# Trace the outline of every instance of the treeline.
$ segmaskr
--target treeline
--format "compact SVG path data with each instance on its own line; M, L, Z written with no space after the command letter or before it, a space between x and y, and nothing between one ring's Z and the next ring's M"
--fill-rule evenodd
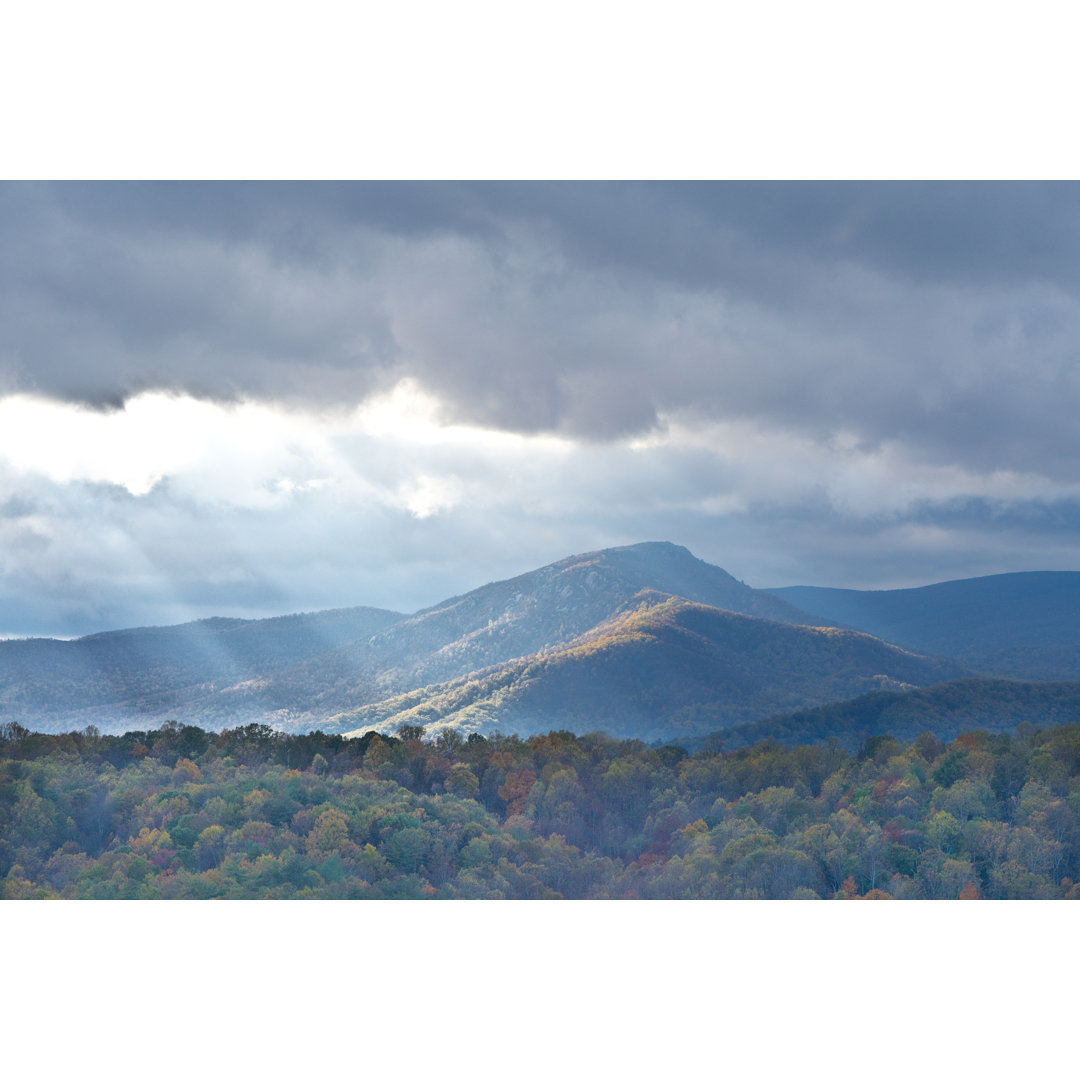
M429 740L419 726L353 740L320 732L287 736L258 723L217 733L169 722L158 730L107 736L92 728L62 735L36 734L11 723L0 727L0 895L6 898L934 898L1080 898L1080 724L1008 734L965 733L948 743L926 733L905 744L882 734L852 753L837 743L787 748L770 740L730 752L686 750L561 731L533 737L444 734Z

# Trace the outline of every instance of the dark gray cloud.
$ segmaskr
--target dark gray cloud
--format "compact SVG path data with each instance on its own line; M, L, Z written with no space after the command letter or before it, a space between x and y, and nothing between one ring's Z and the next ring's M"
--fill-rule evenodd
M0 357L7 384L107 406L145 388L170 387L212 397L355 400L400 375L416 375L443 396L458 416L517 430L562 430L600 439L648 428L662 411L692 406L711 415L754 415L814 427L853 427L869 438L934 437L945 416L972 414L974 425L1002 430L994 405L1007 400L1023 442L1031 430L1030 397L1037 411L1067 383L1080 313L1069 291L1076 281L1080 187L1073 185L955 184L420 184L300 185L258 184L7 185L0 204L5 243L2 271Z
M0 378L3 384L108 407L143 389L166 387L224 400L245 396L346 404L409 374L439 393L454 416L517 431L561 431L600 440L646 430L664 413L688 408L710 417L747 416L821 433L847 429L870 441L897 439L996 468L1020 454L1027 463L1062 454L1071 468L1078 453L1068 416L1076 401L1080 184L805 183L643 184L256 184L9 184L0 191L0 225L6 238L0 269Z
M68 632L221 613L249 615L359 603L410 609L575 551L646 539L674 539L753 584L894 585L1013 569L1080 568L1076 510L1080 464L1080 184L266 184L0 184L0 407L17 390L113 411L113 432L79 424L95 447L68 446L58 458L29 430L0 432L0 632ZM347 411L408 377L439 399L443 419L525 434L556 434L562 441L402 443L348 427ZM214 432L193 432L194 460L173 435L125 457L122 431L148 431L132 397L155 388L222 402L266 401L281 424L238 412L182 412Z

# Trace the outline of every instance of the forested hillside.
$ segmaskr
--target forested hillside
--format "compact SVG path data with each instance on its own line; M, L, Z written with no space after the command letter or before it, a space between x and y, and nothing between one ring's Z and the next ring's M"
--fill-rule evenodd
M109 732L171 720L219 729L255 720L297 732L325 724L329 716L562 645L635 605L635 596L645 588L786 623L805 622L806 616L782 601L743 585L721 569L701 561L684 548L669 543L646 543L575 556L506 581L494 582L410 616L366 607L264 620L213 619L175 627L133 629L100 634L70 642L46 640L0 642L0 717L40 730L59 731L91 723Z
M868 898L1080 898L1080 724L1012 736L968 732L947 743L927 733L908 743L879 735L852 754L837 744L787 749L771 741L728 753L698 752L561 732L528 738L443 735L430 741L416 728L350 740L320 733L289 737L257 724L216 734L169 723L160 730L105 737L92 730L56 736L33 734L9 724L0 729L0 889L4 898Z
M961 658L989 673L1022 678L1071 679L1080 677L1080 572L1048 571L1004 574L940 583L912 589L862 590L796 586L765 591L823 619L862 630L921 652Z
M629 639L609 624L637 613L647 592L757 618L774 636L805 620L804 614L768 594L756 592L674 544L647 543L575 556L507 581L495 582L409 617L367 608L257 621L215 619L183 626L114 632L71 641L0 642L0 716L39 730L60 731L89 722L109 732L171 719L212 729L259 721L290 731L357 726L365 706L392 724L418 700L459 700L461 686L476 705L463 730L485 726L473 720L493 704L474 688L490 684L492 669L510 664L496 679L510 711L500 718L504 730L537 731L590 717L601 700L609 704L603 721L620 733L662 735L669 718L690 732L858 692L875 677L897 678L889 666L821 673L809 685L803 673L784 669L788 656L766 656L758 643L744 642L726 661L706 651L667 647L656 635L628 651ZM902 665L916 683L958 673L930 663L931 675L919 663ZM683 691L668 703L666 664L674 659L685 678ZM575 700L597 675L597 653L605 652L600 692ZM761 688L762 662L768 662L770 689Z
M552 726L578 731L601 729L611 736L658 740L694 736L810 703L846 698L864 690L929 684L965 673L962 664L915 655L858 632L789 625L644 591L634 598L634 606L567 644L450 682L427 687L327 719L327 730L392 730L402 722L424 724L436 731L452 726L465 735L472 731L528 734Z
M913 735L928 727L947 737L970 725L1008 731L1018 722L1055 723L1070 690L997 692L965 690L967 705L937 712L930 698L871 699L814 716L795 714L876 691L899 692L981 675L1045 679L1080 666L1080 633L1075 616L1080 574L1017 574L879 593L821 589L776 590L820 612L812 616L768 591L752 589L673 543L643 543L573 556L511 579L490 583L410 616L366 607L260 620L211 619L185 625L110 632L71 641L0 641L0 719L40 731L61 732L91 724L108 733L148 728L170 721L216 731L258 722L286 732L393 730L402 722L458 731L528 735L556 728L657 741L700 739L719 729L759 725L731 735L730 745L770 734L805 742L833 729L849 742L876 732ZM1010 720L1011 703L1027 703Z
M710 744L727 748L747 746L769 737L788 745L807 745L835 740L852 750L872 736L889 735L908 740L928 730L940 738L952 739L968 729L1011 734L1021 725L1040 727L1080 722L1080 682L1041 683L978 679L962 679L933 686L903 690L876 690L847 701L840 701L788 715L736 726L707 738L681 740L688 748Z
M385 701L395 695L465 677L503 663L556 648L639 606L639 593L650 591L786 624L807 622L807 616L783 601L743 585L724 570L699 560L683 547L667 543L644 543L570 557L516 578L490 584L399 621L363 643L353 643L291 669L271 675L259 692L262 700L276 705L305 706L319 722L348 708ZM302 687L305 696L298 700L295 688Z
M117 730L176 714L197 719L207 711L229 717L229 702L242 695L244 686L349 641L368 637L403 617L397 612L360 607L256 620L214 618L175 626L139 628L102 633L75 640L32 639L0 641L0 716L42 730L66 730L74 719ZM222 702L216 710L210 702Z

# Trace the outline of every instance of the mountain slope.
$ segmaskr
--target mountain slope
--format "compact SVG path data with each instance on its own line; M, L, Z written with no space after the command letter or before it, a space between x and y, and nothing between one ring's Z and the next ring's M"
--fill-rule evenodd
M54 730L94 723L108 730L170 719L216 727L261 721L298 729L317 726L330 714L471 673L569 641L622 611L642 589L649 588L741 612L798 624L809 617L780 599L756 591L674 543L645 543L574 556L507 581L494 582L407 617L370 608L251 621L216 619L174 627L137 629L96 635L74 642L32 641L0 643L0 716Z
M0 642L0 717L27 722L45 722L49 730L62 723L65 729L92 722L111 727L137 718L144 726L148 717L200 715L201 703L222 689L243 680L263 678L270 673L364 635L368 636L403 617L400 613L365 607L358 607L256 620L214 618L175 626L138 628L96 634L72 641L29 639Z
M687 549L670 543L643 543L573 556L512 579L489 584L398 621L365 641L358 641L273 676L247 696L267 708L305 708L319 714L378 701L395 694L465 676L488 667L568 642L624 610L644 588L733 611L796 624L812 621L806 613L781 600L745 586L723 570L694 557Z
M834 739L849 749L857 749L870 737L888 734L905 742L929 731L942 740L949 741L965 731L981 730L996 733L1012 733L1022 722L1043 728L1080 721L1080 681L1038 682L980 679L964 679L903 691L876 691L787 715L734 727L716 735L715 746L733 750L770 737L788 745L803 745L827 742ZM707 739L684 741L686 748L695 750L708 743Z
M925 684L955 677L965 671L960 664L915 655L859 632L789 625L655 593L640 593L634 606L567 644L466 676L406 693L330 718L331 729L358 732L374 727L388 732L403 722L423 724L434 730L450 726L464 731L497 729L525 734L561 727L579 731L602 729L615 736L654 739L704 731L769 716L802 703L830 701L876 687Z
M837 624L850 626L919 651L964 658L983 669L1022 677L1051 678L1080 677L1080 571L1014 573L946 582L913 589L871 591L796 586L763 591Z
M212 728L260 722L288 730L391 728L404 721L469 730L533 731L561 727L653 739L689 738L881 689L920 687L989 671L1052 674L1080 653L1080 573L1017 574L880 593L819 589L753 590L674 544L646 543L575 556L506 581L494 582L410 616L365 607L263 620L212 619L180 626L119 631L68 642L41 640L0 642L0 716L40 730L68 730L94 723L107 730L156 726L168 718ZM842 622L889 636L900 648L867 633L822 625ZM931 713L924 709L919 729L936 727ZM949 661L916 654L924 651L963 657Z
M745 586L725 571L694 557L687 549L670 543L644 543L574 556L512 579L493 583L451 599L396 624L370 641L371 655L402 669L413 667L421 680L450 677L573 639L622 610L641 590L652 590L731 611L797 624L807 622L807 614L786 602Z

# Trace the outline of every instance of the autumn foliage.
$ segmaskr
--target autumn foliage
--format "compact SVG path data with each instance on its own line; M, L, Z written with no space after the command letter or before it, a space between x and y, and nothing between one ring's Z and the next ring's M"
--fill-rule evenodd
M1078 898L1080 874L1080 725L1023 731L1016 736L971 732L947 744L929 734L907 743L875 735L854 755L836 744L787 748L769 741L726 753L554 732L532 738L443 735L431 740L413 726L400 738L369 734L355 740L316 732L292 737L255 724L215 734L181 725L105 737L91 728L63 735L34 734L12 724L0 728L0 895L6 898L524 898L977 899Z

